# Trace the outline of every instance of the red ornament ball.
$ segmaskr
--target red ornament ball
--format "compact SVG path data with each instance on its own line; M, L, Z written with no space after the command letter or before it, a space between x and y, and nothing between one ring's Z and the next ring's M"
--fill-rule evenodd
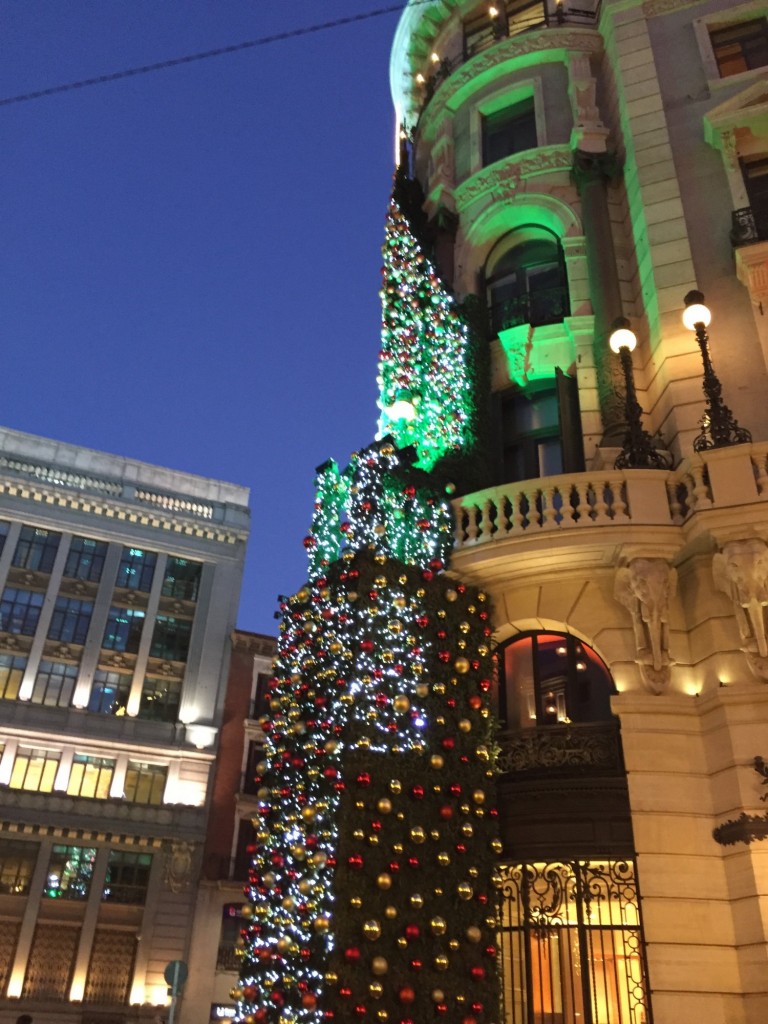
M404 986L399 989L398 996L401 1003L408 1005L414 1002L416 995L414 989L410 986Z

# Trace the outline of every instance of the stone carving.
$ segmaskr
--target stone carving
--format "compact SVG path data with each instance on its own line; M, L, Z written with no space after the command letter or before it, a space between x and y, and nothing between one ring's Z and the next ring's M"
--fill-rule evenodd
M741 647L754 674L759 678L768 680L768 638L766 634L765 609L768 604L768 544L758 537L725 543L721 552L715 554L713 560L713 573L715 586L731 598L742 642Z
M571 170L572 156L570 148L564 144L541 148L532 156L517 157L513 156L474 175L455 190L457 207L461 212L477 199L490 193L495 201L499 201L513 197L525 179L534 175L552 171Z
M697 0L646 0L643 6L643 12L646 17L650 17L667 14L693 6L699 1Z
M664 559L634 558L628 565L617 570L614 597L628 609L632 617L637 653L636 663L639 667L644 684L653 694L661 694L669 682L672 659L669 652L669 604L676 591L677 573Z
M171 892L178 893L188 890L193 880L193 870L196 857L196 844L184 841L172 841L166 845L165 854L165 862L164 883Z
M592 73L589 57L582 53L570 55L570 91L574 120L574 125L578 141L577 146L579 150L593 152L604 152L606 148L606 140L609 133L601 118L596 97L596 80Z

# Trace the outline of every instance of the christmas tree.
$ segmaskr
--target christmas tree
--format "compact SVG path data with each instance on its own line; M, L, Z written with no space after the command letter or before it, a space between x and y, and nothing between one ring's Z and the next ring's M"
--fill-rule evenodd
M381 360L383 423L394 432L354 455L344 471L332 460L319 467L313 521L305 542L309 557L308 582L284 602L266 732L265 759L258 768L259 806L243 933L241 983L235 991L239 1019L249 1024L281 1024L360 1021L403 1024L439 1018L458 1024L493 1024L498 1013L493 872L498 851L492 753L490 611L484 593L446 573L453 532L450 507L426 469L468 440L470 376L466 369L466 331L433 269L416 245L404 216L392 205L385 251L384 349ZM406 393L417 415L405 420L387 413Z

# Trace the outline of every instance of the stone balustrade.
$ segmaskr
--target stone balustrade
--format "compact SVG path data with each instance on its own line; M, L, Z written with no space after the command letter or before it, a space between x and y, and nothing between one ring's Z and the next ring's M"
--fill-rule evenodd
M709 451L691 456L672 471L603 469L517 482L487 489L453 500L456 551L500 540L556 531L625 525L671 526L682 525L696 512L768 501L768 442Z

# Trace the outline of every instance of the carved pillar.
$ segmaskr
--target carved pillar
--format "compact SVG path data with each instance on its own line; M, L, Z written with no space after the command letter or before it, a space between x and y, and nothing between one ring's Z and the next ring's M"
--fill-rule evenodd
M595 317L594 354L599 402L604 431L601 446L622 446L626 432L623 383L618 359L609 349L608 338L613 321L622 314L622 303L608 206L606 184L616 173L616 157L609 153L590 153L578 150L574 154L572 174L581 198L584 230L587 243L587 261L589 277L590 296Z
M759 679L768 680L768 638L766 627L765 609L768 604L768 544L758 537L728 542L723 545L722 551L715 554L713 560L713 573L715 585L732 600L741 640L741 649L745 655L752 671Z
M636 661L644 684L651 693L661 694L669 683L671 666L674 662L669 651L669 604L676 591L677 573L665 559L634 558L625 566L617 569L614 594L615 598L629 610L633 624L637 654Z

